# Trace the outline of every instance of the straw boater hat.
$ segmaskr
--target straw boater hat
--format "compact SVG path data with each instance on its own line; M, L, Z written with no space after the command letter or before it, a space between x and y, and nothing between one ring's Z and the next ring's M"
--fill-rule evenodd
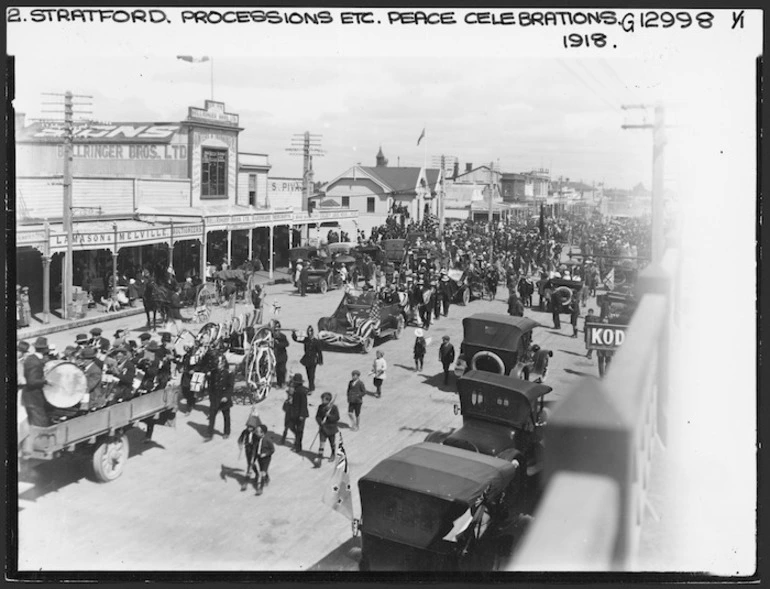
M424 332L421 328L417 328L414 333L415 337L422 337L424 336Z

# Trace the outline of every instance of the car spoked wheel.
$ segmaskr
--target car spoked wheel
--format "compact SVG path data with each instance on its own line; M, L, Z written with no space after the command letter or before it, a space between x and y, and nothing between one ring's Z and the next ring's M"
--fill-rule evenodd
M319 283L319 290L321 294L325 294L326 293L328 289L328 285L326 280L322 279Z
M114 436L109 438L99 445L93 456L93 465L94 473L97 479L102 482L109 482L119 477L122 473L129 454L129 444L127 436L122 435L120 436Z

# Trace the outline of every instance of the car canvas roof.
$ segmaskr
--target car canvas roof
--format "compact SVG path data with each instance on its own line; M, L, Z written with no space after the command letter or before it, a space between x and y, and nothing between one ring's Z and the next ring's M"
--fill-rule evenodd
M464 343L472 345L481 345L489 348L514 351L522 334L541 325L537 322L528 318L489 313L480 313L463 319ZM485 329L487 326L492 327L503 327L494 331ZM483 335L485 340L479 339Z
M436 497L447 501L463 503L469 505L489 487L492 495L498 493L505 488L516 473L516 466L500 459L434 443L424 442L406 448L379 463L366 475L360 479L359 485L365 488L369 485L385 485Z
M553 390L550 386L525 380L510 376L479 370L471 370L463 375L458 382L458 391L462 393L473 391L474 386L482 383L490 387L496 388L509 394L513 397L517 396L525 400L528 404L551 392Z

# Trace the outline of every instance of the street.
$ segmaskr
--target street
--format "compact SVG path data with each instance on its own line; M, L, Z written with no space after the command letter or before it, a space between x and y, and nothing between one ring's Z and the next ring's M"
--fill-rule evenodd
M317 371L316 390L308 399L310 415L305 432L305 450L301 456L290 451L289 444L281 446L284 392L275 388L257 410L277 448L270 468L271 482L262 496L255 496L254 488L239 492L246 461L239 455L236 441L249 413L249 406L235 405L232 410L232 436L224 441L222 416L218 416L214 441L204 444L208 405L206 399L188 416L179 413L175 427L156 427L152 443L142 444L143 432L136 428L129 433L131 456L121 477L107 485L93 482L89 476L90 461L64 457L42 465L21 477L25 490L20 494L19 529L19 570L27 570L356 570L358 539L352 539L350 522L320 502L333 465L325 460L320 469L313 469L312 458L318 447L314 417L322 391L334 393L342 417L340 426L349 458L355 515L360 515L357 480L388 455L424 439L431 432L460 426L462 419L451 410L456 400L454 375L445 387L437 353L442 335L449 335L458 353L462 337L462 318L481 312L506 313L507 290L501 286L494 301L475 300L466 306L451 305L448 318L440 318L426 333L429 342L424 371L416 373L412 357L414 327L407 327L399 340L382 340L375 349L383 350L389 367L380 400L370 394L364 399L360 432L348 428L346 388L352 369L359 369L369 392L375 390L369 373L375 353L324 351L324 363ZM574 339L566 314L560 331L551 329L551 315L526 308L525 315L542 323L534 332L533 342L553 351L546 383L554 388L546 405L554 406L581 376L597 376L596 360L585 359L581 317L579 338ZM334 311L343 293L337 290L301 298L289 284L268 285L264 321L274 318L274 303L281 306L277 317L285 328L303 330ZM107 337L118 327L130 329L129 338L136 339L145 328L143 315L101 324ZM288 373L305 372L299 361L303 347L290 339ZM80 329L48 335L49 342L64 350ZM224 317L225 311L217 309L215 318ZM241 303L236 313L249 310ZM185 325L197 331L200 324ZM595 304L593 297L584 311Z

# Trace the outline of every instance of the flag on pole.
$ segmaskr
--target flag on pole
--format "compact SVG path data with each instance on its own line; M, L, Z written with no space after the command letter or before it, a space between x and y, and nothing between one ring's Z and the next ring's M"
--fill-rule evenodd
M605 277L604 282L605 287L610 291L614 290L614 277L615 279L614 272L614 268L612 268Z
M421 141L425 136L426 131L424 127L419 137L417 142L417 146L419 146Z
M322 502L352 521L354 519L348 461L345 449L341 441L337 445L335 465L333 472L324 494Z
M189 55L177 55L177 59L192 63L200 63L209 61L210 58L208 56L196 57Z

